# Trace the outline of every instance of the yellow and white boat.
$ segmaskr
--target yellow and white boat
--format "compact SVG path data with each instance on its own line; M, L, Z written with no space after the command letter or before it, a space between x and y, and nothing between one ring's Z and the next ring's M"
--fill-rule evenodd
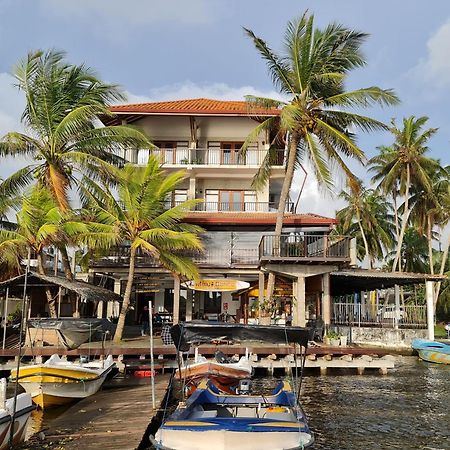
M45 363L26 365L20 367L18 375L18 381L27 393L31 394L33 400L39 407L44 408L66 404L78 399L84 398L94 394L100 389L107 376L115 366L115 364L111 355L104 360L100 361L90 361L86 363L81 362L72 362L65 360L54 354ZM16 380L16 370L11 370L11 380Z

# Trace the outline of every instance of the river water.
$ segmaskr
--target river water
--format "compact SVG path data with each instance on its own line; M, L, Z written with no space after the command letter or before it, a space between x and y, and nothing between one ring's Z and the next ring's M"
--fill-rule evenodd
M325 376L306 375L303 382L301 399L310 426L315 433L316 443L313 449L342 450L400 449L405 450L450 450L450 366L425 363L414 357L398 357L395 369L391 370L384 376L369 372L362 376L355 375L353 371L346 374L332 374ZM30 424L30 431L36 432L40 429L50 427L55 416L65 412L48 410L44 412L36 411ZM125 383L129 384L130 380L115 379L108 387L113 394L114 386L121 387ZM265 378L263 384L267 387L274 385L275 380Z

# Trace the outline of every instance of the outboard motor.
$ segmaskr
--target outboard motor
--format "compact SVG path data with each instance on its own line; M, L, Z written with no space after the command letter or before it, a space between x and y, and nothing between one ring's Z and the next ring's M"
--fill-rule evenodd
M239 381L238 390L237 388L237 393L241 395L248 395L251 393L252 389L252 381L249 379L244 379Z

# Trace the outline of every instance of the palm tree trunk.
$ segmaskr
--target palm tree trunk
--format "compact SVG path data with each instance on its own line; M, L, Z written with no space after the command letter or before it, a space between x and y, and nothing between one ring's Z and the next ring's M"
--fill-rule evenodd
M398 241L399 238L399 220L398 215L397 198L396 191L395 188L392 194L394 211L394 215L395 231L396 237Z
M295 164L297 153L297 149L299 142L299 137L297 133L292 133L289 145L288 160L286 170L286 175L283 182L277 213L276 220L274 242L274 246L273 250L274 256L278 256L280 251L281 237L284 217L287 201L293 178L295 169ZM271 304L275 286L275 275L273 272L269 272L267 286L267 295L266 300Z
M358 224L361 234L362 239L364 244L366 257L368 259L368 263L369 269L372 269L372 265L370 255L368 243L364 230L362 226L360 212L358 208L357 213L357 218Z
M131 296L135 270L135 263L136 249L133 247L131 247L130 252L130 257L128 278L123 300L122 306L120 312L116 330L113 341L115 343L120 343L123 334L127 312L128 312Z
M57 316L55 303L55 299L52 294L50 288L46 287L45 292L49 309L49 313L51 318L56 318ZM46 275L44 265L43 256L41 252L40 251L37 255L38 270L39 274L44 275Z
M449 233L442 257L441 265L440 267L439 274L441 277L444 273L449 252L450 244L450 233ZM434 306L436 310L436 306L438 299L442 282L440 281L436 283L434 297Z
M69 281L73 281L74 277L74 275L72 272L69 257L67 252L67 248L64 246L58 247L59 252L60 250L63 268L65 275L65 276Z
M427 232L428 250L429 266L430 274L434 274L433 256L432 239L432 230L431 217L429 214L427 217Z
M392 269L392 272L396 272L397 264L401 273L402 269L400 261L401 253L401 249L408 222L410 212L409 209L409 201L410 179L410 166L411 165L407 164L407 171L406 184L405 197L403 217L401 227L400 234L398 240L396 253Z

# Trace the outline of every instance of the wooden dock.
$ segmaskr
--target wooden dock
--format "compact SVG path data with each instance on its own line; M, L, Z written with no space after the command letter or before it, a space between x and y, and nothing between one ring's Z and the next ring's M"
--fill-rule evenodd
M157 410L152 410L150 379L142 379L146 384L111 390L106 388L94 395L78 402L72 406L58 418L52 422L51 428L43 432L45 437L40 433L32 437L22 448L27 449L45 448L50 449L78 450L133 450L138 448L149 423ZM158 408L164 396L169 379L169 375L159 375L155 378L156 406Z

